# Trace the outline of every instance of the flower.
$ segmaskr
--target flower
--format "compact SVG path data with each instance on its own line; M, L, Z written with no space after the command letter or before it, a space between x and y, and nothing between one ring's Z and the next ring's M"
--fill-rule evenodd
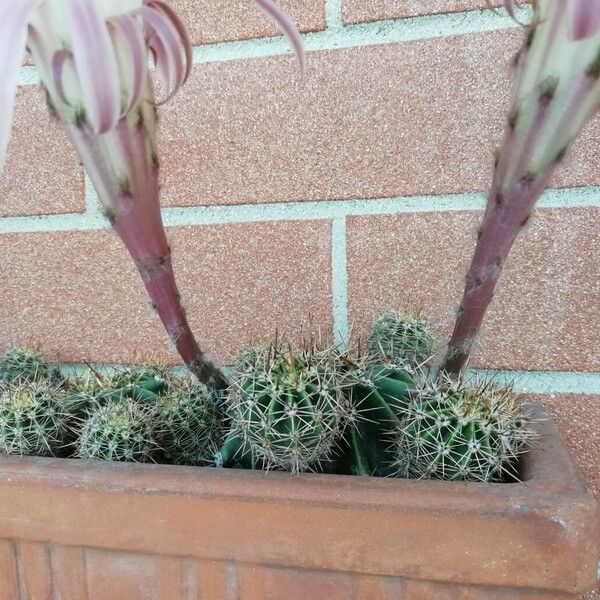
M161 0L0 0L0 171L4 164L14 107L14 100L22 55L26 44L37 68L52 112L61 120L93 183L109 220L134 260L157 313L163 322L171 340L188 366L205 383L219 387L226 383L223 375L201 351L191 331L181 304L172 268L170 251L162 221L159 199L156 107L171 98L187 80L192 67L192 49L185 27L169 4ZM255 0L259 7L276 20L283 32L289 37L303 64L302 44L296 27L271 0ZM149 66L151 56L165 97L156 99Z
M189 76L191 65L191 49L186 30L171 7L164 0L0 0L0 81L4 82L0 90L0 172L3 166L10 133L19 68L26 43L55 108L63 120L74 122L83 116L95 134L105 133L141 101L147 74L147 52L151 52L159 76L167 92L167 99L174 94ZM272 0L255 0L256 4L277 23L290 40L304 66L304 58L301 39L295 26Z

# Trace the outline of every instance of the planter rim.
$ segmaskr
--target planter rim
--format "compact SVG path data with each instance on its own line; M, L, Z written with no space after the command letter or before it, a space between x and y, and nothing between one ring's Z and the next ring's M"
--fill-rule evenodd
M129 551L155 553L291 567L345 571L482 585L508 585L573 592L588 590L595 582L598 553L598 506L544 410L535 405L536 428L542 436L525 463L524 482L504 484L455 483L385 479L330 475L298 475L206 468L90 462L80 460L0 457L0 538ZM462 569L456 570L457 555L462 557Z

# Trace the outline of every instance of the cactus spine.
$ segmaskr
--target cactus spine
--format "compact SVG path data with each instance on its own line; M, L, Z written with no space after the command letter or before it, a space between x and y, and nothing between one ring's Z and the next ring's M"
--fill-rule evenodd
M35 348L27 347L15 347L7 350L0 361L0 381L10 382L19 381L25 381L29 382L40 381L46 379L57 379L58 372L52 369L43 354Z
M344 358L346 383L345 388L351 404L362 418L353 420L346 433L338 466L341 472L357 475L391 475L394 471L393 439L398 426L400 413L405 407L412 391L418 387L418 381L422 378L421 367L433 354L434 338L427 323L405 312L389 311L374 321L369 338L369 354L358 359Z
M220 435L220 427L218 406L212 393L203 385L189 377L174 381L168 392L158 398L154 412L154 417L156 436L167 460L175 464L188 465L207 465L213 461Z
M77 443L77 454L80 458L127 462L147 462L152 461L158 448L154 435L154 431L150 409L142 406L134 400L128 398L120 400L113 400L95 410L82 425Z
M491 482L518 476L518 457L526 451L528 444L534 436L529 426L529 420L520 401L509 389L496 387L489 382L474 386L444 376L438 383L427 382L406 407L403 411L396 440L396 459L397 474L402 477Z
M341 443L336 466L336 471L343 474L384 476L392 473L390 468L393 461L393 455L389 451L398 422L398 411L407 400L408 395L415 386L413 375L404 369L392 364L385 365L372 362L372 356L357 358L343 357L345 368L341 381L354 417L350 420Z
M372 355L380 355L386 360L399 364L410 366L420 365L432 356L434 349L434 338L426 321L417 318L406 312L388 311L374 321L369 338L369 349Z
M53 456L60 452L64 445L64 440L67 429L67 416L62 409L61 402L63 395L61 388L51 386L45 383L20 381L7 384L0 393L0 454L9 454L39 456Z
M311 346L297 350L290 345L274 345L247 352L238 369L230 399L230 405L234 433L226 444L227 448L235 447L239 452L244 446L251 456L253 465L259 464L268 469L286 470L295 473L318 469L321 464L330 460L342 435L349 417L349 408L328 351ZM234 453L227 451L221 454L226 465ZM241 440L235 435L239 431Z
M65 400L73 417L80 420L84 419L89 413L111 401L118 401L129 398L144 403L153 404L157 399L157 395L167 390L166 370L158 367L145 366L129 368L113 368L106 372L92 370L83 377L72 380L69 386L69 393Z
M597 2L535 0L534 13L526 41L518 58L519 74L503 145L498 155L487 205L475 250L465 283L463 297L442 370L457 375L466 367L471 350L479 332L508 255L515 241L530 219L535 205L571 144L579 135L584 126L600 107L600 22ZM512 9L515 0L505 0L505 4Z

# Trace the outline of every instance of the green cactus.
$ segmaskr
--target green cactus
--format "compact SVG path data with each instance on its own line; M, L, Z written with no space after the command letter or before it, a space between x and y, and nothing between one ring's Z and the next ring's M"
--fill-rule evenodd
M54 456L60 453L64 445L65 435L67 431L67 416L62 407L63 390L43 382L31 382L19 381L7 384L0 393L0 454L10 454L36 456Z
M319 349L312 345L302 349L296 349L289 345L265 346L243 353L229 399L232 422L232 432L219 454L220 463L229 467L237 461L251 466L290 471L294 473L319 469L320 465L332 458L350 416L349 408L328 351Z
M434 338L426 321L413 317L407 312L389 311L380 316L373 324L369 340L369 349L372 354L382 356L387 360L399 364L412 366L422 364L432 356L434 348Z
M82 420L92 411L108 403L130 398L145 403L152 404L156 402L158 395L166 391L168 386L166 370L158 367L144 366L131 368L121 367L116 367L103 372L92 369L84 376L71 381L69 385L69 393L64 401L74 419Z
M151 409L130 398L122 398L117 400L110 400L104 405L94 410L82 426L77 443L77 454L80 458L127 462L149 462L153 460L158 448L154 435Z
M173 381L168 392L158 398L154 412L155 429L157 441L163 450L167 460L173 464L190 465L206 465L212 463L221 433L219 417L219 408L213 393L191 376L187 376Z
M336 466L336 471L344 474L385 476L394 473L394 455L392 444L399 422L400 415L407 404L410 394L417 386L417 370L410 371L395 364L377 362L371 355L360 358L341 357L342 385L355 416L350 422L345 432Z
M397 474L401 477L491 482L518 476L518 457L525 452L534 435L529 426L529 419L519 399L506 388L496 387L490 382L474 385L444 376L439 382L427 382L405 409L399 427L395 444Z
M346 378L345 388L351 404L361 417L353 420L346 432L337 466L338 472L359 475L387 476L394 472L393 439L398 426L400 414L407 404L411 393L418 387L418 383L424 376L421 368L433 354L434 339L427 323L404 312L388 311L374 322L368 344L369 354L356 359L344 358Z
M52 379L56 380L60 379L59 374L57 369L53 369L40 351L31 347L15 347L7 350L0 361L0 380L5 382L24 381L32 382Z

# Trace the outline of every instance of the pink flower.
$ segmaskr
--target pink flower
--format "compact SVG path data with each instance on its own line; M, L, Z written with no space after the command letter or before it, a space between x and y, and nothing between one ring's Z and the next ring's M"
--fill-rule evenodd
M95 134L105 133L114 127L123 116L137 106L142 98L148 69L147 52L151 53L168 98L186 81L191 67L191 48L185 28L169 5L162 0L0 0L0 107L0 171L3 166L11 127L17 79L23 53L27 44L55 109L63 121L72 122L83 117ZM255 0L258 6L276 21L290 40L303 62L302 44L296 27L272 0Z

